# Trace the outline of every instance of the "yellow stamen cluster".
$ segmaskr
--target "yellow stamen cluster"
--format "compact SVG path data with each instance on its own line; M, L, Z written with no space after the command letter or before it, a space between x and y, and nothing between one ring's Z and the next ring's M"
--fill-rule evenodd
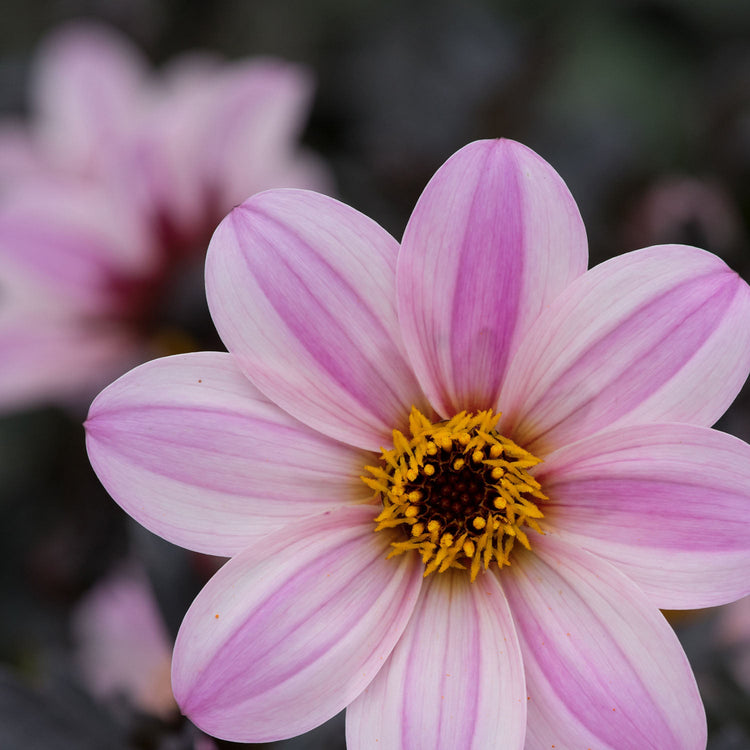
M381 451L382 466L365 466L371 476L362 477L363 481L379 494L383 508L375 520L376 531L399 527L406 538L392 542L390 557L413 550L419 552L425 565L425 576L453 568L469 568L471 581L494 560L500 568L510 564L510 554L516 540L529 550L530 544L523 526L542 533L537 520L544 516L533 500L547 500L538 483L527 471L541 461L494 430L500 415L489 410L473 413L461 412L449 420L434 424L413 407L409 419L410 439L396 429L393 433L394 449Z

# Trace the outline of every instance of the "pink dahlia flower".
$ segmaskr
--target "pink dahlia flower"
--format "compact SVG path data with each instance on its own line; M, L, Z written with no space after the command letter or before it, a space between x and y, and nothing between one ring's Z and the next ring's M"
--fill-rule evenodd
M653 247L620 256L586 272L588 246L579 212L563 181L539 156L515 142L501 140L471 143L442 166L420 197L400 245L372 220L330 198L299 190L270 190L243 203L220 224L210 244L205 279L212 315L229 353L198 353L157 360L126 374L94 400L87 424L89 457L104 485L128 513L162 537L194 550L233 557L201 591L182 624L173 655L172 685L181 709L206 732L232 740L261 742L303 733L347 707L347 742L353 748L697 750L706 746L706 725L698 690L684 653L658 608L697 608L729 602L750 592L750 445L709 428L733 400L750 370L750 288L717 257L686 245Z
M92 25L72 25L51 36L41 49L32 78L32 116L28 124L0 122L0 361L0 408L24 406L37 401L62 399L98 388L128 368L157 354L146 351L158 332L158 309L181 261L202 260L211 231L228 210L251 194L270 187L307 187L327 191L331 179L319 159L298 146L312 94L312 81L307 69L277 60L259 59L228 63L198 54L181 57L153 76L136 49L112 30Z

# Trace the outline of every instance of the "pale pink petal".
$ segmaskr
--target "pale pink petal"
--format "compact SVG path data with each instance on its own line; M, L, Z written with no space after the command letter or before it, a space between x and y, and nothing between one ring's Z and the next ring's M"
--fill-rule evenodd
M587 269L587 244L585 230L578 209L564 182L550 165L523 145L507 140L473 142L456 153L440 168L425 189L406 228L398 264L398 302L403 335L418 378L434 406L447 418L461 410L487 409L495 403L511 357L531 323L568 284Z
M177 638L172 673L174 693L183 712L205 731L220 738L245 742L264 742L300 734L333 716L353 700L376 675L403 632L420 591L423 566L415 554L386 560L390 537L374 532L371 507L348 507L298 523L279 532L273 544L249 550L228 562L209 582L188 611Z
M499 428L538 456L610 426L651 422L683 422L709 426L723 413L739 391L750 369L750 287L715 255L687 246L656 246L614 258L593 269L569 287L532 327L513 361L498 406L505 413Z
M9 120L0 120L0 191L4 192L8 188L17 184L23 180L35 177L44 172L45 161L36 144L23 123Z
M203 174L203 153L206 149L204 134L214 111L212 102L221 72L221 61L208 54L191 53L177 58L169 63L148 89L149 100L128 161L123 166L124 180L144 212L156 222L166 225L167 232L179 243L190 245L214 228L219 219L232 208L232 204L219 207L215 195L210 193Z
M464 570L433 575L426 580L412 618L390 657L373 681L347 710L347 747L351 750L420 750L486 750L496 746L501 736L503 750L523 749L526 726L526 694L522 660L512 618L506 599L495 576L482 575L471 585Z
M593 750L706 750L706 724L702 704L688 661L677 639L664 618L635 584L605 561L551 536L535 536L532 552L521 554L499 575L515 620L525 668L528 697L528 724L526 750L589 748Z
M202 159L204 181L214 195L223 214L255 193L273 187L297 187L319 189L326 184L318 181L319 171L298 171L296 182L288 182L298 147L298 141L309 111L313 90L312 75L304 67L270 59L258 59L224 67L216 83L205 121L199 153Z
M750 446L735 437L703 427L676 424L662 425L637 425L605 432L563 448L549 455L536 474L550 500L544 507L546 521L565 534L565 538L609 560L639 585L658 607L670 609L707 607L731 602L750 592Z
M145 572L136 563L129 563L118 568L87 593L72 613L71 628L76 647L75 657L87 687L99 699L120 699L124 696L142 711L169 719L178 711L170 686L171 641Z
M256 192L273 187L330 188L331 180L327 169L311 155L298 151L298 139L308 111L312 90L312 82L308 71L300 66L266 58L226 65L207 55L190 54L176 59L153 84L146 122L140 131L133 159L124 168L140 197L144 210L157 213L180 239L200 236L230 210Z
M347 503L366 502L372 494L359 478L372 456L332 440L299 423L261 395L239 371L230 354L205 352L169 357L149 362L123 376L101 393L93 403L86 423L88 455L98 476L113 498L137 521L160 536L182 546L212 554L231 556L293 519L301 519Z
M140 216L95 183L76 179L30 181L5 196L0 214L0 262L28 276L33 276L45 293L33 301L34 306L47 306L54 300L55 304L93 313L120 312L129 304L125 290L132 284L155 272L160 261L147 228ZM3 269L3 275L13 273Z
M90 23L69 24L46 39L37 57L32 87L39 139L45 145L51 158L61 166L82 173L100 175L108 172L121 158L122 150L140 114L140 91L145 75L145 64L135 47L123 36L111 28Z
M392 429L405 428L411 405L428 409L404 354L395 309L395 265L398 245L382 228L358 212L328 197L300 190L274 190L257 195L232 212L218 227L209 247L206 270L207 298L214 322L227 348L236 356L241 368L262 392L301 421L337 439L374 450L392 443Z
M0 317L0 412L63 401L76 405L84 398L87 404L92 394L133 364L138 343L120 328L105 325L96 326L62 316L55 318L40 318L14 310Z

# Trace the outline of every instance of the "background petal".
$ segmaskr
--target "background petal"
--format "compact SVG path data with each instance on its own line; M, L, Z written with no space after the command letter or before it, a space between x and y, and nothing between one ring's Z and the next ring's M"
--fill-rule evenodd
M609 426L651 422L684 422L708 426L713 424L735 398L750 371L750 287L719 258L695 247L657 246L622 255L593 268L577 281L540 317L515 356L498 405L504 413L499 428L538 456Z
M423 565L416 554L385 560L390 537L373 533L371 508L343 508L286 529L270 547L252 549L231 560L212 578L188 611L176 641L173 666L173 691L184 713L209 734L236 741L261 742L298 735L330 718L352 701L376 675L406 626L421 587Z
M526 726L526 694L520 650L508 604L496 578L491 575L482 575L471 585L464 570L434 575L425 580L420 598L407 627L387 662L372 682L347 710L347 747L351 750L386 748L390 750L483 750L497 746L500 736L504 750L523 749Z
M97 475L115 500L132 516L150 530L179 545L207 553L230 556L293 519L304 518L347 503L368 501L372 493L358 478L370 456L328 438L299 423L262 396L239 371L230 354L205 352L174 356L147 363L124 375L99 395L92 405L86 425L89 456Z
M395 310L395 266L398 244L383 229L353 209L325 196L298 190L276 190L257 195L232 212L217 229L209 247L206 271L207 297L214 321L227 348L236 356L241 368L262 392L301 421L333 437L373 450L392 443L392 429L406 427L411 404L427 407L404 355Z
M528 724L526 750L546 750L551 747L608 750L706 750L706 726L704 712L692 672L680 644L665 619L632 582L603 560L548 535L535 538L533 552L519 555L500 577L514 616L525 665L528 696Z
M107 325L91 325L66 316L63 311L55 318L33 316L28 309L3 310L0 319L0 409L9 410L20 409L39 404L67 401L85 411L90 399L91 394L132 365L142 352L137 341L121 328Z
M475 141L454 154L436 173L421 196L407 226L398 263L399 313L407 348L419 380L434 406L447 418L463 409L473 410L491 407L496 401L510 358L530 324L560 291L587 269L587 244L585 231L578 209L564 182L550 165L525 146L509 140Z
M128 292L140 281L158 270L160 259L143 218L135 212L130 204L121 202L94 182L68 178L29 181L5 195L0 213L0 271L4 280L16 272L27 276L44 290L31 301L30 307L36 309L53 304L98 313L123 312L123 306L135 304ZM3 304L16 290L3 290Z
M671 609L707 607L727 603L750 593L750 445L732 436L703 427L673 424L632 426L603 433L555 451L540 466L536 474L550 500L544 506L545 520L564 533L566 539L605 558L634 580L658 607Z
M145 62L138 51L127 38L107 26L80 22L67 25L46 39L37 58L32 81L33 102L40 141L46 146L53 161L80 174L104 174L119 161L123 148L142 110L141 88L145 79Z

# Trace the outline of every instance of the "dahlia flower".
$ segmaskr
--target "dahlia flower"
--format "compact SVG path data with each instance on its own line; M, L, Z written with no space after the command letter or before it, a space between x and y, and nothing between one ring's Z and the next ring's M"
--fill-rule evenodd
M230 208L253 193L270 187L291 186L328 190L331 180L319 159L299 147L299 137L309 106L313 83L306 68L268 58L227 63L197 52L177 59L153 76L137 50L121 36L105 27L77 24L56 32L42 46L31 80L31 117L29 122L0 122L0 360L0 407L5 408L85 393L86 397L126 369L161 352L144 353L160 331L154 313L174 279L176 264L202 260L211 231Z
M749 529L750 445L709 427L732 402L750 370L750 288L716 256L688 246L659 246L628 253L587 271L587 243L581 217L565 183L547 163L519 143L500 140L471 143L448 160L425 188L399 244L369 218L330 198L301 190L272 190L248 199L220 224L207 251L206 284L211 313L229 353L195 353L152 361L124 375L95 399L86 425L89 457L103 484L122 507L148 529L183 547L231 557L200 593L184 618L173 653L172 684L180 708L203 730L229 740L264 742L305 732L346 707L349 748L697 750L707 743L704 710L685 654L658 608L698 608L735 600L750 591Z

